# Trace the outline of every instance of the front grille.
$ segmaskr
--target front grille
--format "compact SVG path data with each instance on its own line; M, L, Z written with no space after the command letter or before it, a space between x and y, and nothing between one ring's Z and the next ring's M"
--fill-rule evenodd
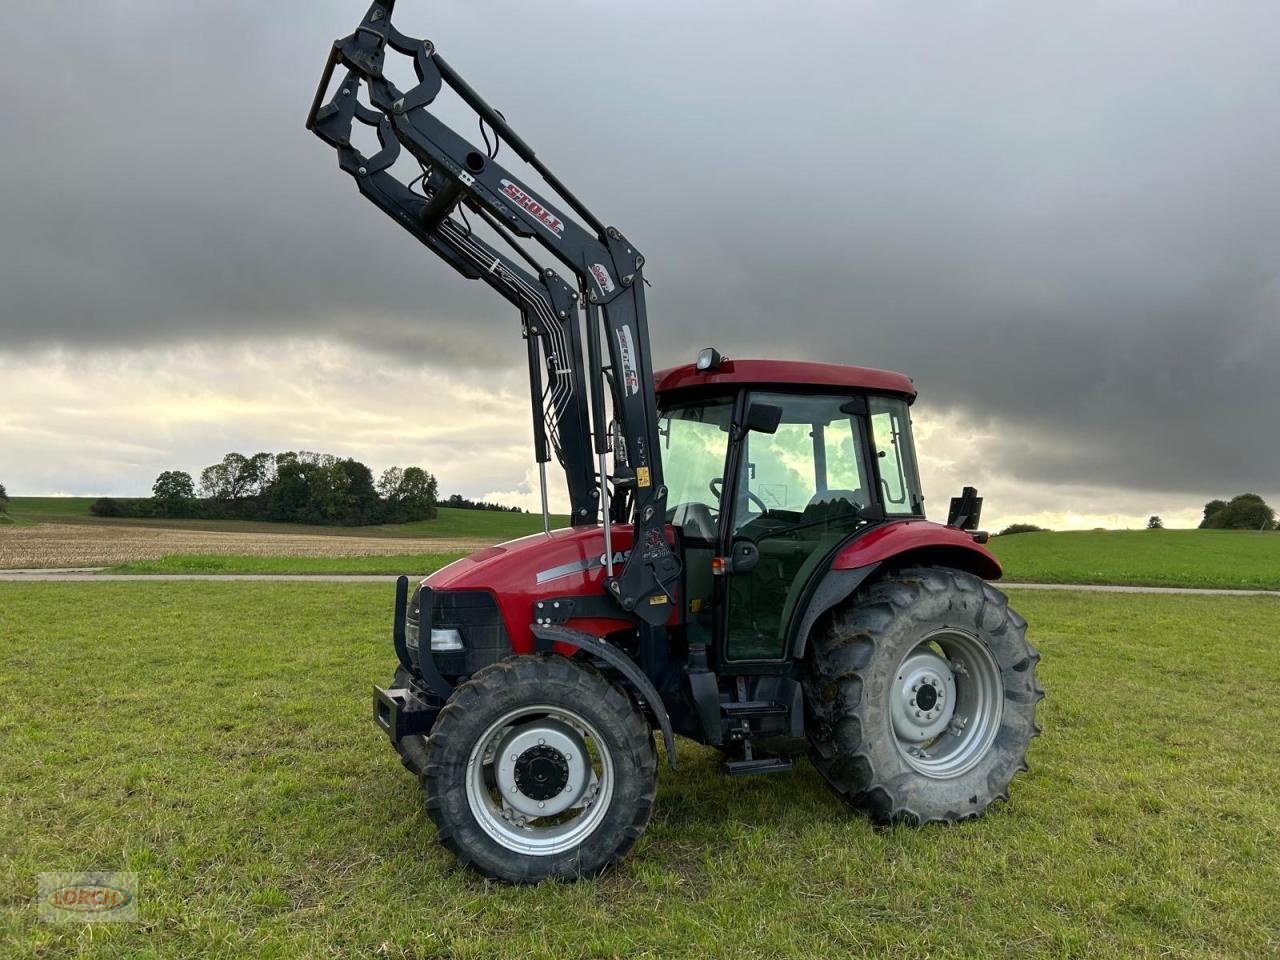
M434 652L433 658L442 675L451 678L468 676L478 670L511 654L511 644L494 596L486 591L444 591L432 593L429 626L436 629L457 629L461 635L465 650L450 652ZM424 637L430 637L425 625L422 632Z

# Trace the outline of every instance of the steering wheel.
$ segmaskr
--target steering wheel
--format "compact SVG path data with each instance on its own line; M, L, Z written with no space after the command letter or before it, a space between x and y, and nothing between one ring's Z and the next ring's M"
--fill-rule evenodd
M745 492L748 499L753 503L758 506L762 514L767 512L769 508L767 504L759 497L748 489ZM722 496L722 492L723 482L722 478L713 478L709 484L710 491L719 501Z

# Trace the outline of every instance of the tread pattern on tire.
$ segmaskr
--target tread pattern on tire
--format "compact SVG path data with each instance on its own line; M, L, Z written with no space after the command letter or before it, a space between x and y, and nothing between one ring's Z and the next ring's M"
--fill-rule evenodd
M992 802L1008 799L1009 781L1019 772L1028 770L1026 754L1030 740L1041 733L1035 721L1035 708L1045 694L1035 675L1040 653L1026 640L1026 621L1009 607L1005 594L975 576L947 567L910 568L870 584L827 614L816 625L809 646L805 681L811 761L839 797L878 823L951 823L980 816ZM1000 730L988 753L990 760L952 782L929 779L894 761L882 741L894 736L870 701L884 688L884 667L895 671L905 644L900 634L916 624L947 621L980 635L997 657L1004 683L1005 705Z

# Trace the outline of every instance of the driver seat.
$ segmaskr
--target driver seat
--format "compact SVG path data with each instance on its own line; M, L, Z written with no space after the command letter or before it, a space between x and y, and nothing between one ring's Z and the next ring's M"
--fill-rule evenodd
M830 507L844 501L859 510L866 505L865 493L861 490L841 489L830 489L813 494L807 505L806 512L811 508L821 506Z
M712 515L708 506L700 502L692 501L679 504L674 510L671 521L672 525L680 528L685 537L699 540L714 541L717 535L717 524Z

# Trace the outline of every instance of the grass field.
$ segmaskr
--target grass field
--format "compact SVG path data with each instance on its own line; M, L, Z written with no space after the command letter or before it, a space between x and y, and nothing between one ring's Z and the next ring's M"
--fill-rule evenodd
M396 575L405 574L425 576L466 555L462 552L338 557L284 557L241 555L169 555L157 560L125 564L110 568L111 573L140 574L226 574L319 575L328 574L351 575Z
M1280 601L1257 599L1013 594L1044 655L1043 737L1032 747L1032 772L1016 780L1012 800L980 822L949 829L874 829L836 802L806 763L791 775L734 781L719 775L714 752L682 741L680 770L663 769L653 824L621 870L597 882L516 889L485 883L460 870L435 842L416 787L370 722L369 685L389 679L389 585L108 584L0 584L0 733L6 752L0 771L0 955L7 958L233 956L292 957L737 957L1270 957L1280 952L1280 758L1274 747L1280 667ZM89 928L37 924L32 899L40 870L131 869L140 875L140 923Z
M540 531L541 516L441 508L438 520L392 526L340 528L230 521L172 521L98 520L87 515L90 498L18 498L11 500L11 515L17 524L0 530L0 567L109 565L131 573L398 573L404 570L402 555L411 555L420 565L428 555L462 551ZM1246 531L1142 530L1036 533L994 538L990 546L1006 567L1006 581L1163 586L1280 589L1280 534ZM568 518L554 517L553 524L563 526Z
M121 528L132 526L174 528L192 531L397 538L461 538L491 541L510 539L541 531L542 515L469 510L441 507L435 520L402 524L353 527L338 527L228 520L184 520L95 518L88 511L95 498L79 497L11 497L8 516L20 523L92 523ZM553 528L569 524L566 516L552 515Z
M1020 534L993 538L991 547L1005 567L1007 579L1028 582L1204 587L1236 587L1280 590L1280 532L1197 530L1088 531Z
M191 572L374 573L402 571L399 555L456 554L542 530L542 516L441 508L438 520L391 526L341 528L235 521L178 521L99 519L88 515L89 498L13 498L11 522L0 527L0 569L139 565L148 572ZM241 562L220 560L194 561L192 557L248 557ZM295 562L298 556L329 562ZM281 558L277 565L263 561L263 557ZM552 521L560 526L567 519L559 516Z

